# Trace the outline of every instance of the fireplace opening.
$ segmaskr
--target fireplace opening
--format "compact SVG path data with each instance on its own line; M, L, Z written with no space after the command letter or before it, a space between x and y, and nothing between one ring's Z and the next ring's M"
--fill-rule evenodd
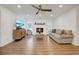
M36 32L40 34L43 33L43 28L36 28Z

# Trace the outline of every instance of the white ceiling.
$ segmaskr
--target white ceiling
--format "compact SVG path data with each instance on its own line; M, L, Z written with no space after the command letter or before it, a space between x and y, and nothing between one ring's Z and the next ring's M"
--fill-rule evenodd
M47 8L52 9L52 12L40 12L39 15L40 13L42 17L47 18L54 18L58 16L63 14L64 13L72 9L73 8L77 7L78 6L79 6L78 4L64 4L62 8L59 8L59 4L42 4L42 8L46 8L47 10ZM21 4L22 7L21 8L17 8L17 4L4 4L1 6L3 6L9 9L15 13L18 14L26 14L27 16L27 14L31 15L35 15L35 14L37 11L38 10L31 6L33 5L30 4ZM49 16L52 14L53 14L53 16ZM36 3L35 6L38 6Z

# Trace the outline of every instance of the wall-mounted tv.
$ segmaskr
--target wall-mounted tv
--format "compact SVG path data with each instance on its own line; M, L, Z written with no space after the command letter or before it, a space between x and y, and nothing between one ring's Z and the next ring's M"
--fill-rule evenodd
M39 33L43 33L43 28L36 28L36 32Z

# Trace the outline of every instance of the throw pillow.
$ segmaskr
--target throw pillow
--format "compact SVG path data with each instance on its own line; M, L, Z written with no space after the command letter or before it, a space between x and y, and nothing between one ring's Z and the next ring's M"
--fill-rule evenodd
M52 29L52 33L56 33L56 29Z

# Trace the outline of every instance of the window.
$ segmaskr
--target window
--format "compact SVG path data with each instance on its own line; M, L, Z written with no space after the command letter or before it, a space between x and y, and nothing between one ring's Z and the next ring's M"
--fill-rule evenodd
M24 26L24 20L22 19L16 19L16 27L20 27Z

